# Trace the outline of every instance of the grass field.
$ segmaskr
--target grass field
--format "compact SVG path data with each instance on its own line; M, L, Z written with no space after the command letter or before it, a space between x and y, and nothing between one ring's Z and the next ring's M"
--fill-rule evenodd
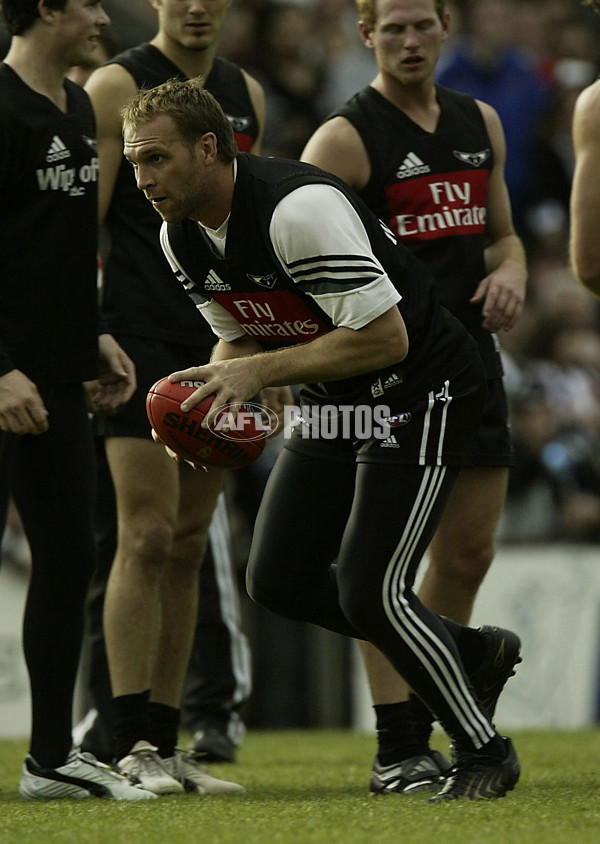
M424 795L371 797L367 788L374 738L354 731L313 731L251 732L247 737L235 765L213 765L212 773L241 782L247 789L247 796L231 798L184 795L133 804L92 799L56 801L42 804L23 801L18 794L19 773L26 748L25 741L0 741L0 843L5 844L26 844L30 842L70 844L230 844L349 844L362 843L445 844L597 844L600 840L600 730L512 733L522 764L522 777L514 792L500 800L478 803L463 801L441 805L427 805ZM443 750L443 735L436 735L436 745Z

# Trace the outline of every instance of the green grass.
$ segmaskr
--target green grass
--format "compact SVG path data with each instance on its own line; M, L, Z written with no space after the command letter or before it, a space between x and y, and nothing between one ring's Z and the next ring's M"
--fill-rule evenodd
M539 844L593 844L600 842L600 730L525 732L512 733L524 769L518 787L502 800L478 803L463 801L441 805L428 805L423 796L371 797L367 789L374 737L348 731L305 731L249 732L235 765L213 765L212 773L244 783L248 795L233 798L186 795L164 797L154 801L133 804L92 799L29 803L18 797L18 778L26 747L25 741L0 741L0 843L25 844L29 842L73 844L270 844L277 841L286 844L398 844ZM436 745L444 750L443 736L436 734Z

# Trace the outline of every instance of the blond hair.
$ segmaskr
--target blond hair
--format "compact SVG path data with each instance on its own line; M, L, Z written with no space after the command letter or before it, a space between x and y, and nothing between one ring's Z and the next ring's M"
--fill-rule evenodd
M357 7L360 20L370 29L375 26L376 18L376 0L356 0ZM436 12L441 22L447 9L447 0L435 0L434 4Z
M232 127L218 102L203 86L203 77L198 77L188 80L172 79L154 88L141 90L121 108L121 116L124 130L136 129L162 115L169 116L175 125L185 145L192 148L203 135L210 132L217 137L217 156L227 163L234 159L238 151Z

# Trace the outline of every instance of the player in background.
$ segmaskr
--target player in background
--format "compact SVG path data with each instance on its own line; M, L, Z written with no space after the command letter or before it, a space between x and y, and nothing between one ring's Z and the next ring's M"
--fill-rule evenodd
M208 360L214 339L183 290L174 281L159 246L160 218L137 190L133 170L122 154L120 107L142 87L153 87L170 78L200 77L221 102L232 123L240 149L258 151L264 118L263 92L258 83L237 66L217 56L217 42L229 5L228 0L151 0L158 15L158 32L151 41L126 51L92 74L86 86L97 116L100 166L100 216L110 236L110 249L104 264L104 307L108 324L137 365L138 390L123 412L102 427L106 454L116 493L118 525L118 544L105 595L104 624L115 720L114 751L119 769L137 777L156 794L188 790L203 793L240 793L242 787L210 777L192 756L177 749L181 697L197 618L199 571L215 506L223 487L224 472L203 473L175 465L152 440L144 403L149 386L173 369ZM232 654L223 653L224 682L230 688L230 719L216 712L225 738L235 745L242 739L236 710L250 690L248 645L239 630L230 631ZM211 528L216 567L232 564L223 554L227 543L225 514L220 503ZM236 586L229 572L229 594L220 598L235 610Z
M109 20L100 2L85 0L1 0L0 11L12 41L0 71L0 187L3 198L0 221L0 535L10 494L14 496L32 553L32 567L24 617L23 644L30 681L32 720L30 743L20 782L20 794L29 800L95 796L128 800L151 799L155 796L136 787L92 758L71 750L73 696L82 638L84 600L95 560L93 521L94 473L93 441L83 384L88 382L90 400L96 412L111 413L130 398L135 386L135 367L113 338L100 327L97 302L97 158L93 109L85 92L65 77L69 68L87 60Z
M449 32L450 18L445 0L357 0L360 34L367 48L374 51L379 71L372 83L330 116L307 143L301 158L341 177L431 271L439 287L440 301L459 319L475 339L486 368L488 399L477 436L477 450L473 467L462 468L429 549L429 563L418 595L429 608L467 625L477 592L494 557L496 529L505 499L512 450L508 427L508 414L496 332L512 328L522 311L527 273L523 247L513 228L509 198L504 179L505 144L500 120L492 107L463 94L436 86L435 70L440 50ZM365 643L362 648L376 716L378 750L372 770L371 791L381 793L436 789L439 777L449 768L446 760L428 747L433 718L379 651ZM518 652L489 633L488 659L499 658L499 673L509 677Z
M573 116L572 133L575 156L575 168L573 178L571 197L571 234L570 253L572 267L577 278L595 296L600 297L600 239L598 235L598 223L600 212L600 144L598 132L600 125L600 79L596 81L582 91L577 100ZM600 15L600 3L596 0L584 0L583 5L589 5Z

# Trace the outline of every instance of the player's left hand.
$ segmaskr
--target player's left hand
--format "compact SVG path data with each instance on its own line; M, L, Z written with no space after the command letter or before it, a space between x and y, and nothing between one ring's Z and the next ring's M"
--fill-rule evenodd
M277 416L277 426L271 431L270 436L277 434L284 428L284 413L285 407L294 404L294 397L290 387L267 387L263 388L260 394L261 403L270 410Z
M479 284L473 296L469 301L473 304L482 303L483 327L492 333L502 330L508 331L515 325L522 312L525 298L526 272L523 266L519 262L507 260L483 279Z
M131 398L136 388L135 366L133 362L113 337L109 334L101 334L99 338L99 375L98 379L85 383L89 411L96 415L112 415Z

